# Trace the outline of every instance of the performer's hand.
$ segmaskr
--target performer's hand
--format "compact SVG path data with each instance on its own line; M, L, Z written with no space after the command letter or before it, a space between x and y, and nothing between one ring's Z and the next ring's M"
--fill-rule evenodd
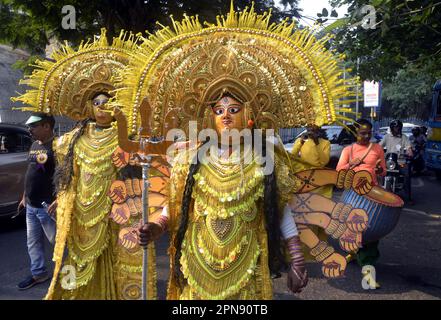
M314 132L310 134L311 139L312 139L315 144L315 145L319 145L319 134L318 132Z
M308 275L305 266L298 266L293 263L292 263L288 272L287 287L288 285L289 290L293 292L294 293L300 293L305 286L306 288L306 286L308 282Z
M346 221L346 225L348 229L354 232L362 232L367 229L368 223L369 218L365 210L361 209L352 209L348 216L347 220Z
M53 201L51 205L47 208L49 209L47 210L49 215L55 218L56 217L57 201L55 201L57 200Z
M351 168L355 166L357 166L361 163L361 159L357 158L355 158L351 160L350 159L349 164Z
M301 242L299 236L293 236L287 240L287 246L291 261L290 270L289 268L287 283L288 288L294 293L298 293L307 285L308 279L307 272L305 266L304 257L302 251Z
M139 243L139 245L143 247L144 248L152 241L156 241L162 234L164 230L163 229L160 225L155 223L149 222L138 229Z
M359 172L355 172L352 182L352 187L354 191L360 195L364 195L368 193L372 190L373 186L373 179L371 174L367 171L357 171Z
M348 229L340 236L339 241L340 246L344 251L349 252L356 252L362 245L362 234L360 233L355 233Z
M118 121L126 119L125 118L125 116L123 112L117 107L115 107L113 111L113 115L116 120Z
M18 205L17 211L20 211L21 209L26 207L26 202L25 197L23 197Z
M325 276L329 278L334 278L339 277L343 275L346 268L347 263L345 258L341 255L337 253L333 253L327 258L322 262L322 271Z

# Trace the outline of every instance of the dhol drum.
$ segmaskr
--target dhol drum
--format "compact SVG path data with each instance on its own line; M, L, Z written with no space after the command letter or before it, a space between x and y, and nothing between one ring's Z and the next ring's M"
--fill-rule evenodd
M344 191L341 198L341 202L352 205L353 208L360 208L365 210L369 217L368 224L368 228L363 232L362 239L362 243L368 243L379 240L389 234L394 229L398 222L404 202L400 197L383 189L375 186L374 189L367 195L361 196L351 189Z

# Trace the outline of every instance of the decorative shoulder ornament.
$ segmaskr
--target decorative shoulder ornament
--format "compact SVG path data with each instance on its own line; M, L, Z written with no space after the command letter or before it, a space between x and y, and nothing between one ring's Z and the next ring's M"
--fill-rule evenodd
M110 46L107 41L105 29L102 29L101 35L92 42L81 43L78 49L74 50L67 42L58 50L53 53L50 60L37 60L32 74L20 82L32 88L25 93L11 100L23 103L25 107L19 108L24 111L35 111L48 113L54 115L64 115L76 120L81 120L91 116L91 100L96 93L103 92L111 93L116 88L116 82L122 71L129 63L131 59L142 59L135 51L137 39L133 34L121 32L120 37L114 39Z
M310 29L297 29L294 22L270 23L271 13L257 14L252 7L241 12L235 12L232 6L226 17L218 17L215 24L206 23L202 26L197 17L187 17L181 22L173 21L173 29L166 27L142 39L139 53L148 58L144 60L134 60L123 75L124 88L117 90L115 104L129 107L129 132L136 133L140 124L139 111L142 100L147 96L153 108L150 121L153 135L164 135L169 129L176 128L187 129L189 121L197 121L202 127L207 126L208 106L219 98L224 92L228 92L245 105L250 117L258 128L284 128L314 124L321 125L345 119L337 114L343 105L348 103L356 79L343 79L343 72L339 68L341 56L336 56L324 46L332 38L329 34L318 40Z

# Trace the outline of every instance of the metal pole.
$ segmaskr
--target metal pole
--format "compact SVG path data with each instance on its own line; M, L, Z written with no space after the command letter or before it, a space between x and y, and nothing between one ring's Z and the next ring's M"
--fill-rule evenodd
M142 215L143 225L148 223L149 206L148 195L148 190L150 185L149 178L149 169L151 165L150 160L151 162L151 156L147 156L143 160L142 167L142 171L143 185L142 198L143 208ZM147 273L148 267L147 269L148 264L147 247L143 249L143 258L142 281L142 300L147 300Z
M356 118L359 118L358 111L359 113L359 85L357 80L356 93ZM357 75L358 77L359 69L359 58L357 58Z
M344 84L346 84L346 63L344 63L344 70L343 74ZM344 117L346 117L346 112L343 113ZM344 105L345 109L347 106L348 105Z

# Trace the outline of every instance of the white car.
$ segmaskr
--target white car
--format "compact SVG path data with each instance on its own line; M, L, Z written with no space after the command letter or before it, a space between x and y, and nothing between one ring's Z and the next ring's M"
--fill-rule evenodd
M408 137L410 138L412 135L412 129L420 126L410 123L403 123L403 127L402 132L404 134ZM382 137L388 133L392 133L390 132L390 128L388 125L387 127L383 127L379 128L379 132Z

